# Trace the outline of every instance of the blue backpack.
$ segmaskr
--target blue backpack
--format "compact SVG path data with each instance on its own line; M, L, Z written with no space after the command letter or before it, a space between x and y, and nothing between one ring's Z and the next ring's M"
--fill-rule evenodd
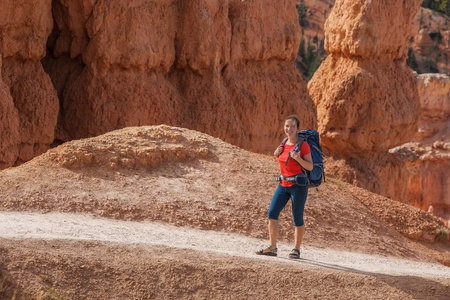
M323 163L323 159L324 155L322 149L320 145L320 140L318 132L311 129L301 130L298 134L298 140L296 145L293 150L298 152L303 141L307 142L310 147L313 164L313 168L311 171L305 170L302 166L303 173L306 174L307 181L306 185L309 187L318 187L325 179L325 175ZM282 142L282 147L286 143L287 139L286 137ZM290 155L289 155L285 165L287 165ZM298 182L297 180L294 181Z

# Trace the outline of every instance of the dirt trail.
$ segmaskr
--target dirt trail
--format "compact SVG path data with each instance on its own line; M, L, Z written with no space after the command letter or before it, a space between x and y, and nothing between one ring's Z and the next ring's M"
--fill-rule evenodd
M291 245L279 244L280 252L278 258L259 257L252 253L259 247L263 245L263 241L241 235L173 226L159 223L122 221L91 217L86 215L58 213L38 214L32 213L0 212L0 237L8 239L78 240L85 241L98 241L125 244L135 244L159 246L213 253L221 255L247 258L276 260L284 264L293 264L299 262L286 259ZM445 278L450 279L450 268L443 265L360 253L305 246L302 249L302 263L318 268L322 267L331 268L339 271L366 274L380 274L398 276L414 276L426 278Z

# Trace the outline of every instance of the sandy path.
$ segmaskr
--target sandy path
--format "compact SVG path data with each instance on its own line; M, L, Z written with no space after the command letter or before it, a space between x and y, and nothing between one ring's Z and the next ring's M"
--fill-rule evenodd
M344 251L338 251L330 249L322 249L306 246L302 247L302 259L298 261L286 259L291 245L279 244L279 258L260 257L252 253L264 244L264 241L236 234L199 230L156 223L120 221L108 219L93 218L89 216L58 213L40 214L9 212L0 212L0 237L10 239L36 239L89 240L127 244L140 244L205 251L218 254L250 258L261 260L267 259L274 260L287 264L301 263L318 268L330 268L343 271L365 274L381 274L399 276L415 276L427 278L445 278L450 279L450 268L439 264L415 261Z

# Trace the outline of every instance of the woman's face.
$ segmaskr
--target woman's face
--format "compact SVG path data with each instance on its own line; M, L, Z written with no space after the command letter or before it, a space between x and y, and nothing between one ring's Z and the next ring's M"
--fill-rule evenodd
M285 121L284 131L287 136L295 135L297 133L298 129L298 127L296 121L291 119L289 119Z

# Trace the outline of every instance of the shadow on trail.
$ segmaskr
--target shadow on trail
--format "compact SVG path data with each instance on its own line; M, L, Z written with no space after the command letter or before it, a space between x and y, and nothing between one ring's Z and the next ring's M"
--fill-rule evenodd
M325 263L314 260L302 258L298 260L294 260L287 258L283 258L283 259L296 262L300 264L305 264L333 270L358 274L359 275L372 276L396 289L408 294L415 299L431 299L435 300L442 299L449 299L450 291L450 285L446 285L436 281L418 276L398 275L389 275L379 272L369 272L336 264Z

